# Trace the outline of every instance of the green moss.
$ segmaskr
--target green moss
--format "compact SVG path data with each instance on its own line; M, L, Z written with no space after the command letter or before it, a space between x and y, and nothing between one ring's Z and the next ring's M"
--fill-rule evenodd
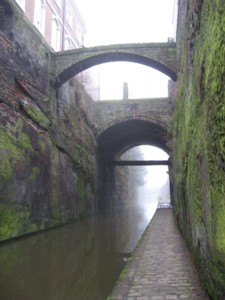
M127 275L128 271L128 265L126 265L122 271L119 276L118 281L120 281Z
M0 159L0 165L1 175L5 178L9 178L13 173L13 165L15 161L22 161L27 159L26 156L26 151L32 149L29 137L24 133L20 131L20 125L17 132L15 133L19 136L17 137L10 132L5 131L2 129L0 129L0 150L1 154Z
M182 46L178 93L178 97L175 110L173 123L174 143L174 167L176 187L177 192L175 196L176 209L182 229L200 263L201 268L204 272L205 282L211 295L216 299L223 299L225 295L225 279L224 272L220 269L220 265L224 267L225 263L225 224L224 220L225 212L225 130L225 51L225 4L223 0L211 1L207 0L202 2L202 10L199 16L194 15L192 3L190 1L186 22L186 31L181 42ZM193 50L189 44L191 36L194 42ZM201 25L196 27L197 23Z
M20 145L20 141L16 138L11 133L6 131L2 129L0 129L0 150L1 150L3 154L9 154L18 157L20 157L22 154L20 150L21 147L19 147Z
M22 131L22 122L18 121L18 123L16 127L15 128L11 128L11 130L5 129L7 130L1 129L0 130L0 150L4 151L18 157L24 155L24 151L32 148L30 141L30 139L28 135Z
M35 231L38 227L36 225L31 223L29 219L29 212L24 210L24 209L20 211L19 208L18 208L14 205L13 209L9 205L0 204L0 240L3 240L15 237L26 233Z
M58 187L58 169L59 159L59 155L58 151L56 147L55 146L52 150L51 161L51 174L52 190L51 205L53 222L55 226L56 225L59 224L61 219L60 208L59 194Z
M25 106L24 105L24 109L30 118L36 123L43 128L48 129L50 124L50 121L41 110L34 106L30 104Z
M36 178L39 174L40 173L40 169L37 167L32 167L29 177L29 180L32 182L34 182Z
M26 164L29 159L28 152L32 150L32 145L31 145L29 136L23 131L23 122L20 118L15 126L10 127L8 126L4 129L0 128L0 184L0 240L10 238L29 232L36 230L36 225L30 223L29 218L29 213L25 208L21 206L17 203L12 203L9 198L9 194L13 192L14 187L13 183L15 179L16 173L16 167ZM34 180L34 174L31 174L30 180Z
M5 177L3 178L8 178L12 175L13 171L12 166L9 160L10 159L5 159L4 156L1 156L0 160L0 164L1 176Z

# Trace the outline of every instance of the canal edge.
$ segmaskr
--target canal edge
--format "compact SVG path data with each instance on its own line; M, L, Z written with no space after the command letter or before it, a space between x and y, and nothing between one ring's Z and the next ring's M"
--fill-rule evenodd
M110 294L106 299L107 300L113 300L112 296L113 292L115 289L119 289L119 287L123 280L124 283L125 277L127 277L126 282L125 289L123 285L123 292L124 296L127 295L128 290L134 279L134 272L132 268L128 268L133 264L136 268L139 265L140 261L139 257L143 255L144 247L138 247L143 243L147 243L146 239L143 238L145 237L147 230L149 230L154 225L156 218L157 213L159 209L158 207L148 225L144 231L131 254L126 263L126 264L120 273L120 274ZM138 251L139 250L138 256L136 252ZM130 272L129 276L128 272Z

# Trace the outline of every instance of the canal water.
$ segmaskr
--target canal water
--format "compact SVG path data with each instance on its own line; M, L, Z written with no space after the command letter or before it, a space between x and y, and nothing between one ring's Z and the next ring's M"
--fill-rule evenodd
M87 300L100 300L105 299L110 293L124 266L129 255L134 249L136 245L150 221L156 209L158 202L156 195L148 196L147 201L137 201L135 204L127 206L124 205L113 210L102 213L68 225L7 243L0 246L0 300L6 300Z

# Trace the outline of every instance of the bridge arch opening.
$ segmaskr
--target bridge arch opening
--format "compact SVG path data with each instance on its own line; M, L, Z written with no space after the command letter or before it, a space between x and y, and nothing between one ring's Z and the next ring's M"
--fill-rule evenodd
M98 152L101 157L106 164L113 160L118 158L125 152L131 148L142 145L148 145L157 147L163 150L168 153L170 152L169 141L169 134L163 123L156 122L158 120L136 119L129 119L124 120L119 120L119 122L113 123L108 125L100 134L98 138Z
M109 62L131 62L136 63L150 67L157 70L162 73L166 75L174 81L176 81L177 77L176 72L162 63L154 59L149 58L138 54L128 53L119 51L117 52L112 52L93 55L73 63L73 64L68 67L59 74L57 76L55 80L55 86L58 88L74 76L94 66Z
M78 79L83 85L88 94L90 95L93 100L117 100L153 98L157 98L168 97L168 83L170 78L157 70L140 64L128 62L109 62L111 63L106 63L92 67L86 71L79 74ZM125 93L125 84L127 88L127 96Z
M127 166L128 179L131 183L131 185L134 194L135 202L141 210L144 210L144 213L147 217L152 216L158 206L165 207L170 207L171 203L170 190L170 185L169 174L167 165L151 165L146 166L142 165L136 166ZM136 147L132 148L126 152L121 156L121 160L130 161L163 161L168 160L169 156L168 153L157 147L146 145Z
M100 188L105 194L103 198L107 201L111 201L112 195L114 194L116 182L116 177L115 166L113 166L112 162L120 159L123 154L130 149L139 146L143 145L154 146L161 149L167 153L170 154L169 140L169 136L166 128L159 124L153 123L152 121L142 120L134 120L129 119L115 124L109 127L102 132L100 134L98 138L98 154L99 168L101 175L101 179Z

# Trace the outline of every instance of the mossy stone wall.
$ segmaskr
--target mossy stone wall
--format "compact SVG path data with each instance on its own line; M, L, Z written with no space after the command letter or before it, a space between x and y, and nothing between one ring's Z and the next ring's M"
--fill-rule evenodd
M85 92L78 80L71 80L57 91L51 84L52 71L49 65L49 61L52 54L51 50L44 42L42 37L34 27L26 18L14 0L2 0L0 4L0 98L0 241L5 240L70 222L93 213L97 210L96 199L96 171L95 148L96 141L95 132L92 116L92 101Z
M179 74L176 89L176 101L173 122L173 151L174 199L176 214L180 227L199 263L207 290L214 299L225 299L225 2L221 0L180 0L179 5L178 32L177 49L178 56Z

